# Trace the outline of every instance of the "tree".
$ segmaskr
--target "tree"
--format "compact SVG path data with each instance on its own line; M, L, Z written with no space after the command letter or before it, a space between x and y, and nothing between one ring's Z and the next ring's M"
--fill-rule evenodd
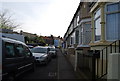
M21 25L15 23L15 22L12 18L12 14L11 16L8 10L2 10L4 11L0 11L0 28L5 29L9 29L13 30L19 26Z
M39 42L41 43L45 43L45 42L42 36L39 36Z

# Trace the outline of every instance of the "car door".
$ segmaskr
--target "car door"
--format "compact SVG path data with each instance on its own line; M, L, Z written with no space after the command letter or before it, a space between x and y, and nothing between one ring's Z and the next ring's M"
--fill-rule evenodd
M16 59L17 63L17 73L18 75L24 72L25 71L24 66L25 68L25 57L23 53L24 53L24 50L23 45L18 43L19 44L15 44L15 49L16 57L17 61Z
M4 58L3 59L3 73L6 74L16 76L18 71L18 69L21 65L22 67L22 62L23 58L18 58L17 53L16 55L15 43L7 42L4 43L3 52L4 50L3 54Z
M24 62L26 67L24 68L27 70L34 69L34 63L35 59L31 52L27 46L23 45L25 58L24 60L26 61Z

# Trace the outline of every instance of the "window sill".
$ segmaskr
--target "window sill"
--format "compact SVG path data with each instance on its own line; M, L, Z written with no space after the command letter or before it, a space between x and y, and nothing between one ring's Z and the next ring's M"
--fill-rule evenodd
M88 44L91 46L106 46L111 44L113 42L105 41L100 41L92 43Z

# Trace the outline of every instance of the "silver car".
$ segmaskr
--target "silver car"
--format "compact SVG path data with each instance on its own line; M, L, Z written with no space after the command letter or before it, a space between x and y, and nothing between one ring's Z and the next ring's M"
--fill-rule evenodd
M49 55L48 54L48 48L46 47L40 46L36 46L38 47L34 47L32 50L33 55L35 58L37 64L47 64L50 59Z
M56 50L54 46L50 46L49 49L49 53L52 57L56 57L57 55Z

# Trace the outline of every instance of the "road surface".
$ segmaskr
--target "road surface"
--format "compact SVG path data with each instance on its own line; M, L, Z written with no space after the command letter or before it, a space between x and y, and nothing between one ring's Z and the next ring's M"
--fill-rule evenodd
M30 81L34 80L33 81L39 80L37 81L46 80L54 80L52 79L57 80L62 80L67 79L65 80L69 79L67 80L76 79L76 76L74 70L73 72L73 68L72 66L67 60L64 55L63 55L59 49L58 49L57 53L57 57L52 59L47 65L42 65L36 66L35 71L36 72L28 72L21 75L18 79L18 80L22 81L29 80L27 81L32 80Z

